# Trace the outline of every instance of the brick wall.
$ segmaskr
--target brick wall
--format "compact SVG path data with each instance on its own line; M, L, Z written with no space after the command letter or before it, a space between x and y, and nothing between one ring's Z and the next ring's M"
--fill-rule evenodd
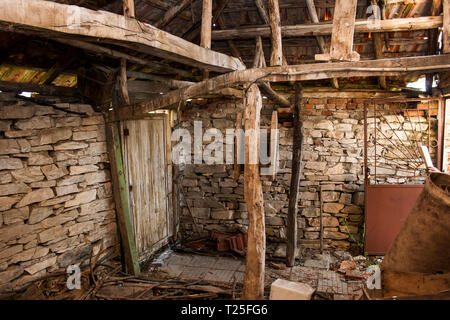
M107 250L104 255L110 254L117 250L118 241L114 207L106 149L104 122L103 115L95 113L89 105L59 104L60 110L47 106L43 106L14 101L0 102L0 292L19 288L49 272L64 270L69 264L78 264L87 258L94 246L97 252L100 247ZM80 114L67 112L74 111Z

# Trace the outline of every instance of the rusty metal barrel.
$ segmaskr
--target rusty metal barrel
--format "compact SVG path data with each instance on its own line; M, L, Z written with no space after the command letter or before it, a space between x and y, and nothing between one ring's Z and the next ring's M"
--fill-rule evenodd
M387 252L381 265L381 270L392 271L407 272L430 273L450 272L450 175L441 173L431 173L427 178L424 189L417 200L404 225Z

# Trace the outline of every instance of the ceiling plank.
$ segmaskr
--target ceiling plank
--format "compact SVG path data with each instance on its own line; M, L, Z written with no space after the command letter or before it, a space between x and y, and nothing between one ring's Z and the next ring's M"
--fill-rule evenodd
M42 0L30 1L2 0L0 4L0 29L13 29L17 32L35 34L46 37L55 37L55 35L63 35L67 38L76 39L89 39L123 46L132 45L135 50L195 67L204 68L218 72L223 72L246 69L243 63L238 59L221 53L206 49L149 25L127 17L104 11L95 11L78 7L75 11L73 6L66 5ZM33 14L26 14L33 11Z
M44 95L53 96L60 96L69 97L76 96L77 92L77 89L72 87L65 87L49 85L43 85L32 83L23 83L4 81L0 81L0 90L5 91L10 91L18 93L25 92L37 92Z

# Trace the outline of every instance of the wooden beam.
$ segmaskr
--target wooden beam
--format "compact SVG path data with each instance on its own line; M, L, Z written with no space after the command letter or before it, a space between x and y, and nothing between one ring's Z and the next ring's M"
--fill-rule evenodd
M214 5L215 4L212 11L212 24L216 23L230 0L218 0L214 1ZM183 38L187 40L192 42L200 35L201 31L201 21L194 23L188 28L188 31L183 34Z
M279 149L279 139L278 116L278 111L273 111L272 114L271 124L270 141L270 162L269 175L271 176L271 180L274 181L276 180L276 176L278 171Z
M172 4L170 2L161 0L143 0L146 2L156 8L166 11L170 10L172 8ZM182 19L189 21L192 21L192 16L190 11L181 11L178 16Z
M318 17L317 12L315 5L314 0L306 0L306 1L308 12L310 16L313 23L318 23L320 22ZM320 53L324 54L326 53L326 49L325 40L323 36L316 36L316 40L318 44L320 52ZM331 78L333 88L338 89L339 87L338 79L334 78L332 80Z
M35 92L39 93L43 95L54 96L63 96L72 97L77 95L77 88L71 87L65 87L49 85L43 85L31 83L20 83L16 82L0 81L0 90L5 91L10 91L18 93L25 92Z
M242 127L242 112L240 112L236 114L236 134L234 140L235 140L234 151L234 161L233 176L236 181L238 181L240 176L241 165L239 162L239 152L243 141L241 141L241 137L237 134L240 130Z
M271 31L271 38L272 48L270 62L270 66L281 66L283 63L282 55L283 57L282 44L281 27L279 7L278 0L268 0L268 4L269 20Z
M450 0L443 0L443 52L446 53L450 53Z
M9 30L14 27L14 31L29 34L34 34L48 38L62 37L79 40L88 40L109 43L125 47L130 47L134 50L196 67L209 69L213 71L224 72L235 70L241 70L245 68L241 61L236 58L217 52L203 48L145 23L106 11L95 11L79 7L74 15L74 7L53 2L40 0L30 1L2 0L0 4L0 29ZM30 12L34 14L25 14Z
M200 45L205 48L210 49L211 47L211 42L212 20L212 0L203 0L202 13L201 34ZM205 70L203 74L203 79L205 79L209 78L209 71Z
M185 9L191 4L193 0L182 0L176 5L171 7L167 10L162 18L155 23L153 25L157 28L161 29L165 27L168 24L181 12Z
M397 76L412 73L426 73L450 70L450 55L437 55L435 56L413 57L393 59L374 60L353 62L325 63L320 63L251 69L231 72L217 77L200 82L188 87L175 90L146 102L140 103L129 109L119 110L120 116L123 117L142 115L157 109L163 109L188 99L212 93L222 89L246 83L278 82L316 80L340 77L344 78L359 77L369 77L382 75L387 76Z
M135 17L135 9L134 0L123 0L123 10L124 16L129 17Z
M434 29L442 26L444 19L440 16L434 17L402 18L384 20L380 21L379 28L374 29L372 24L365 19L355 21L355 33L382 32L395 32ZM309 24L285 26L281 26L281 34L283 38L310 36L324 36L331 35L333 26L329 21L316 24ZM251 39L260 36L265 38L269 38L271 34L270 26L266 25L267 26L245 27L237 29L215 30L212 33L212 40L243 39Z
M120 61L120 69L119 80L120 90L122 101L122 103L126 105L130 105L130 99L128 93L127 83L126 66L126 60L122 58Z
M53 39L56 41L75 47L105 55L111 57L120 59L124 58L129 61L148 67L155 71L166 73L178 75L185 78L193 77L191 73L187 71L172 67L168 65L145 59L130 55L122 52L98 45L83 41L74 40L58 39Z
M186 87L195 84L195 82L176 80L173 79L169 77L142 72L135 71L131 71L127 70L127 76L131 78L142 79L156 81L166 84L167 84L168 87L173 89L178 88Z
M248 300L261 300L264 296L265 253L266 247L265 224L262 185L259 169L260 113L262 106L262 98L257 84L251 84L248 89L244 98L245 116L245 132L250 134L245 135L245 157L244 180L244 198L246 202L248 211L248 243L246 257L246 264L244 276L243 299Z
M316 60L350 61L359 61L359 54L353 51L353 42L355 27L357 0L336 0L335 4L330 52L329 54L320 54L316 55Z
M116 206L116 211L122 245L125 257L126 271L134 275L140 275L140 269L137 252L135 244L134 236L131 224L131 219L129 209L127 191L124 174L119 131L118 127L118 123L110 123L106 125L106 133L112 180L113 184L114 198Z
M372 35L374 48L375 58L378 59L384 59L383 47L382 34L380 33L373 33ZM379 78L378 76L378 81L381 88L386 89L387 89L386 78L387 77L380 76ZM378 6L377 0L371 0L372 8L377 8L373 10L381 10ZM381 12L373 12L375 16L380 15L381 18Z
M428 55L434 55L438 53L439 47L439 40L438 42L439 35L439 29L433 29L428 31ZM442 0L432 0L429 14L432 16L438 16L441 12L442 4ZM434 78L434 74L426 74L426 92L430 95L432 95L432 87Z
M240 52L231 40L227 40L227 44L229 47L231 51L233 56L237 58L240 58L241 60L242 61ZM219 16L217 21L219 25L219 26L222 30L226 29L222 16Z
M295 265L297 242L297 220L298 192L301 174L302 149L303 144L302 125L301 115L302 105L302 88L300 82L296 82L295 87L295 102L293 110L293 148L292 171L290 186L287 222L287 236L286 259L286 264L289 268Z

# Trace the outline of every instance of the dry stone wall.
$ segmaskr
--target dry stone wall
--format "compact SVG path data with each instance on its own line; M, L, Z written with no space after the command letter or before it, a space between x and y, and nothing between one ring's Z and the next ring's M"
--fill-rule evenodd
M320 247L320 198L323 202L323 211L324 247L339 250L361 250L363 246L364 217L363 213L364 197L364 177L363 173L364 153L364 121L363 110L365 101L360 99L304 99L302 116L304 137L302 171L299 193L298 232L298 244L305 247L316 248ZM243 173L236 182L233 178L233 165L223 165L191 164L181 166L182 210L180 229L183 236L207 235L212 229L224 232L245 231L248 224L248 214L243 196ZM286 238L286 229L292 160L292 129L287 122L280 130L279 154L280 158L280 169L274 181L266 176L262 176L267 237L269 241L284 242ZM193 121L202 121L203 130L210 128L218 128L225 134L226 129L235 127L236 114L244 109L239 102L217 102L193 101L180 120L178 127L188 129L193 137ZM265 99L261 115L261 126L270 126L271 116L274 107ZM387 177L378 172L380 179Z
M117 229L105 138L104 119L102 115L94 112L91 106L78 104L59 104L57 109L50 106L44 106L15 101L0 102L0 293L19 288L36 279L56 270L65 269L68 265L77 264L89 257L93 246L96 252L101 249L107 249L103 255L110 255L117 252L118 242Z

